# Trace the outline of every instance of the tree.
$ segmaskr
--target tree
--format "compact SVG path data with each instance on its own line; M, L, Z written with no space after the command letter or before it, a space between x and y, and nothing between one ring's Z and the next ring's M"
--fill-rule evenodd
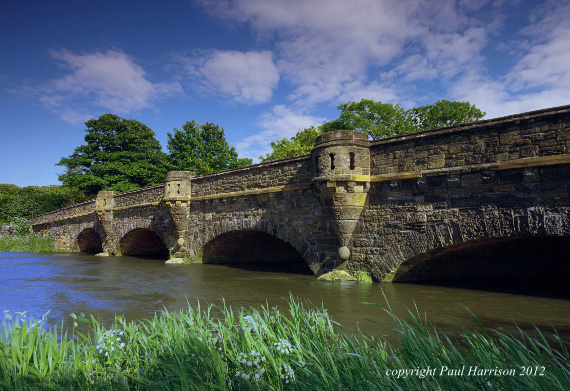
M321 133L335 130L350 129L365 131L372 139L379 139L417 132L441 127L457 125L463 123L476 121L484 117L486 114L468 102L460 102L441 100L432 104L416 108L405 110L397 104L377 102L367 99L363 99L359 102L350 102L337 106L341 112L339 118L324 123L317 128L311 127L300 132L290 140L286 138L270 143L273 151L260 159L264 161L275 160L307 154L314 148L316 137Z
M393 136L405 133L412 128L412 122L408 112L397 104L376 102L368 99L363 99L359 102L350 102L337 106L342 111L338 120L347 129L352 129L366 131L371 138L375 139L379 139ZM331 127L325 123L327 129Z
M350 102L337 106L341 113L339 119L323 125L324 129L328 131L336 124L344 129L353 129L365 131L373 139L378 139L417 132L441 127L457 125L463 123L475 121L483 118L486 114L467 102L456 102L445 100L441 100L436 103L408 110L404 109L397 104L376 102L368 99L363 99L359 102Z
M483 118L486 114L468 102L461 102L444 100L440 100L433 104L411 109L412 121L415 127L421 131L457 125L464 123L477 121Z
M15 218L29 218L39 214L47 212L84 201L88 199L84 193L75 188L63 186L31 186L21 188L15 185L7 184L0 184L0 222L7 222L14 221Z
M182 130L174 129L174 134L168 133L168 140L167 147L169 151L169 156L170 164L177 170L182 170L193 171L200 175L244 166L252 164L252 160L247 158L238 158L238 155L233 146L229 146L225 138L224 129L218 125L211 123L207 123L200 125L193 120L183 125Z
M57 165L66 167L66 172L60 175L59 179L66 186L74 186L92 196L100 190L115 190L120 192L132 190L154 184L161 183L164 179L168 170L168 164L167 155L162 151L153 131L147 126L135 120L129 119L123 119L113 114L105 114L96 119L92 119L86 122L86 145L78 146L70 157L61 159Z
M324 132L320 129L312 126L299 132L289 140L287 137L281 140L271 142L272 152L264 157L260 155L260 160L264 162L282 159L309 154L314 147L318 136Z

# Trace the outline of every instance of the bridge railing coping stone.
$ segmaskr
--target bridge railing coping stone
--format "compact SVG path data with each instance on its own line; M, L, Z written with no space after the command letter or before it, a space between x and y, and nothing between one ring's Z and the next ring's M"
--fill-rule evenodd
M449 127L443 127L415 133L395 136L378 140L371 141L371 147L402 141L410 141L415 139L440 136L444 134L454 133L458 133L466 131L471 131L477 128L491 127L504 124L510 122L519 124L522 121L528 121L532 122L541 117L548 116L570 114L570 105L561 106L506 116L467 123Z
M51 211L40 214L29 219L30 222L41 217L43 217L54 214L63 212L69 210L75 209L79 209L82 207L92 203L94 207L96 201L95 199L91 199L91 200L86 201L73 205L61 208Z

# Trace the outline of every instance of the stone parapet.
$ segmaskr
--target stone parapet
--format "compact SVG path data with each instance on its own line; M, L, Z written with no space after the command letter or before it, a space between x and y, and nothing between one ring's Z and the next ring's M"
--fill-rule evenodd
M33 226L48 223L50 222L64 220L81 216L85 216L89 214L94 212L95 208L95 200L91 200L82 203L67 207L59 209L36 216L30 219L30 225Z
M282 186L289 186L299 184L306 184L311 182L310 156L303 156L294 158L271 162L262 163L236 169L210 174L199 176L192 179L192 198L247 191L254 191L260 189Z
M371 142L371 175L401 172L406 172L494 163L537 157L553 156L570 153L570 105L564 107L549 109L440 129L375 141Z
M134 205L149 204L155 202L159 202L162 200L164 193L164 185L155 185L148 187L139 189L118 194L115 197L115 208L134 206Z

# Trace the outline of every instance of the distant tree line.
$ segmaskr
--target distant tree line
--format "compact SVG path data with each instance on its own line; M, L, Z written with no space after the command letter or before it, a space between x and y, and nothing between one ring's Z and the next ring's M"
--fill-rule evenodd
M35 186L21 187L11 184L0 184L0 222L8 222L12 221L16 218L29 218L36 215L84 201L87 199L87 196L77 188L62 186Z
M235 148L227 143L223 127L212 123L198 124L194 120L186 122L181 129L174 129L172 133L168 133L167 153L163 152L154 132L147 126L133 119L125 119L113 114L105 114L86 122L85 144L78 146L70 156L63 158L56 164L66 169L59 177L62 186L31 186L22 188L8 184L0 184L0 222L7 222L17 218L26 218L93 198L101 190L129 191L163 182L168 171L174 170L193 171L200 175L250 165L253 161L248 158L239 158ZM325 132L340 129L352 129L365 131L373 140L475 121L482 118L486 114L467 102L439 101L433 104L406 110L395 104L364 99L359 102L350 102L337 106L341 113L337 119L304 129L291 138L284 138L271 143L272 152L260 158L263 162L308 154L312 150L319 135Z

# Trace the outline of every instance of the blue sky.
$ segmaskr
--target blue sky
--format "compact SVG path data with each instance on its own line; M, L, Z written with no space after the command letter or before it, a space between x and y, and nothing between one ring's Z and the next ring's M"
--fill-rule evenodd
M54 165L84 142L85 121L109 112L150 125L166 152L167 133L191 120L217 123L224 128L228 142L236 147L240 156L256 159L269 151L269 142L294 135L299 130L338 117L337 105L366 98L399 104L407 108L432 103L441 99L469 101L487 113L486 119L570 103L570 1L480 0L344 0L234 0L157 1L137 0L92 1L4 1L0 7L0 183L12 183L21 186L59 184L57 176L64 168Z

